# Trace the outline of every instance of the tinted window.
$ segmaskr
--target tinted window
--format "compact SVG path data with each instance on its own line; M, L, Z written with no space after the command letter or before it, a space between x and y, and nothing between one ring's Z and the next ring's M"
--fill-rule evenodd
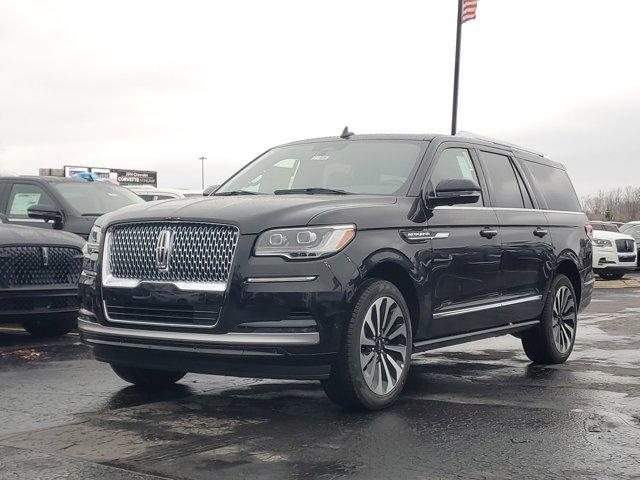
M102 182L69 181L65 182L55 183L54 185L58 192L82 215L101 215L135 203L143 203L144 200L131 191L125 188Z
M450 148L443 151L438 158L427 185L427 190L432 196L438 184L443 180L460 179L472 180L479 185L477 174L470 156L468 150L459 148ZM482 196L477 204L471 204L468 206L479 206L483 205Z
M35 205L49 205L54 207L55 203L49 195L39 186L31 184L23 184L17 183L12 186L7 207L6 213L10 218L19 219L25 219L29 218L27 212L28 208Z
M492 205L495 207L524 208L524 203L520 188L516 174L510 160L507 156L486 152L479 152L486 169L487 180L491 194Z
M344 140L338 141L308 143L274 148L246 167L216 191L217 194L240 190L245 190L263 194L272 194L277 190L313 188L315 187L342 190L352 193L371 194L399 194L407 188L421 155L424 144L420 142L381 140Z
M607 224L604 226L606 231L613 232L619 232L618 227L615 225L611 224Z
M592 228L595 230L604 231L604 225L600 224L591 224Z
M571 182L565 170L550 166L527 161L525 164L532 175L538 188L546 201L548 208L552 210L571 211L582 211L579 201Z

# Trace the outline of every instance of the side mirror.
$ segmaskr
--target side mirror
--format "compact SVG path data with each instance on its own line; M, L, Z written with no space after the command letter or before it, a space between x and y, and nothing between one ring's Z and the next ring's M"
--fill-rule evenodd
M0 213L0 225L1 223L8 224L9 222L9 221L8 217L4 214Z
M40 205L35 205L28 208L27 213L30 218L39 219L45 220L46 222L51 221L53 222L53 228L59 230L63 228L64 222L64 218L62 212L55 207L50 205L46 205L38 204Z
M425 203L428 208L432 208L439 206L476 203L480 198L481 188L474 181L466 179L450 179L440 181L435 188L435 194L430 194L426 196Z

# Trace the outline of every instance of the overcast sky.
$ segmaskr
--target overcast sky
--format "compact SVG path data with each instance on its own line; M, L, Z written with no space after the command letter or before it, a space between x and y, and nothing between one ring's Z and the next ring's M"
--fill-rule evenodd
M205 183L218 183L262 151L278 143L303 138L338 134L346 123L355 133L449 133L457 0L380 1L173 1L68 1L0 0L0 170L32 175L40 167L84 165L158 170L161 186L196 188L200 187L200 155L207 155ZM637 0L479 0L477 19L463 26L459 128L523 144L567 165L580 196L602 188L640 184L640 53Z

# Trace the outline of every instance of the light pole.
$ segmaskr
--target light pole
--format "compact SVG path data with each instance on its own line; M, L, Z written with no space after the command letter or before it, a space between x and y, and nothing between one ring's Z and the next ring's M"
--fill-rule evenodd
M204 156L202 156L197 159L201 160L202 164L201 173L201 178L202 188L204 191L204 161L208 158Z

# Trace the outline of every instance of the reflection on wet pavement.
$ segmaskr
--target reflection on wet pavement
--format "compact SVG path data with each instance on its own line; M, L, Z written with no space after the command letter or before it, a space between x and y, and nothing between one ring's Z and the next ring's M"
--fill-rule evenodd
M36 341L14 331L0 331L0 478L106 478L113 479L166 478L201 479L274 478L416 478L637 478L640 474L640 293L637 289L598 289L590 309L581 317L577 347L569 363L558 366L533 366L525 357L517 339L509 336L438 350L416 357L402 400L392 409L376 413L345 413L329 402L316 382L275 381L189 375L173 388L148 393L115 378L108 366L92 361L90 353L74 336L52 341Z

